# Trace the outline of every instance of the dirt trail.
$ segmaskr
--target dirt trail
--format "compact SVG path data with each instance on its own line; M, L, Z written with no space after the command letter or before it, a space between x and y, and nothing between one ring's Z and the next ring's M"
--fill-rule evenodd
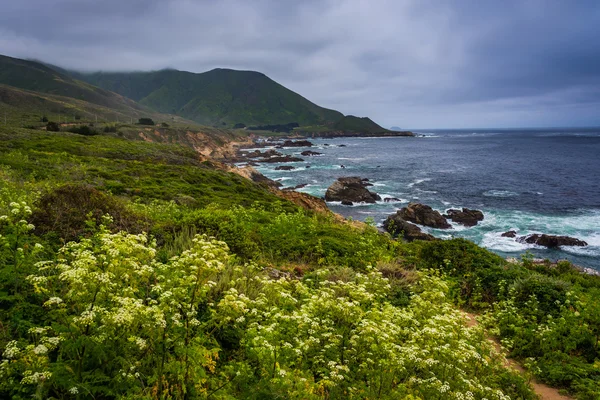
M529 383L541 400L573 400L572 397L563 395L559 393L558 389L553 388L545 384L538 382L534 379ZM496 339L488 337L488 339L493 345L497 352L503 356L505 361L504 364L507 368L511 368L522 374L526 374L526 370L517 362L507 357L500 344ZM467 326L472 327L478 325L475 314L463 312L467 318Z

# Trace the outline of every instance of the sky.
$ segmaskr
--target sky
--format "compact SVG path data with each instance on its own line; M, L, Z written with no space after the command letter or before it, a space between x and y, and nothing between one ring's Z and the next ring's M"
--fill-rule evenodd
M217 67L259 71L317 104L349 114L369 117L385 127L421 128L600 126L600 2L581 0L452 0L17 0L4 0L0 14L0 55L41 60L67 68L85 71L121 71L172 68L194 72L203 72Z

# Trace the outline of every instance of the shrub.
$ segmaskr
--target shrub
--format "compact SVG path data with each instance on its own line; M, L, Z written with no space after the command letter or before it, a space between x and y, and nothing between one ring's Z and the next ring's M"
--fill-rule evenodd
M98 134L98 132L91 128L87 125L79 125L81 126L72 127L68 130L69 132L78 134L86 136L93 136Z
M540 318L547 316L549 314L555 316L560 312L560 308L567 298L567 293L569 286L566 282L553 278L536 274L516 281L513 285L514 295L517 305L522 307L526 305L528 301L533 297L537 300Z
M155 125L154 121L150 118L141 118L138 120L138 124L141 125Z
M87 233L90 227L101 224L103 215L110 215L113 221L111 227L137 233L147 227L147 222L126 209L123 203L114 197L105 194L90 186L84 185L67 184L44 194L37 203L32 216L32 223L36 226L36 234L45 234L52 233L65 240L71 240L79 237Z
M50 121L51 122L48 122L46 126L46 130L50 132L59 132L60 130L60 126L58 123Z
M117 126L115 125L106 125L103 130L103 132L108 133L116 133L117 131Z
M47 117L45 115L41 118L41 122L47 122L49 121Z

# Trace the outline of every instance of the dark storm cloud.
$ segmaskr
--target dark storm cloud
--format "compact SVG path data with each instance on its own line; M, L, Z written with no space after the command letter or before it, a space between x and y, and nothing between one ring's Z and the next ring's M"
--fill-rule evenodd
M199 72L218 67L258 70L321 105L358 115L367 115L385 125L442 127L447 126L483 126L584 125L600 124L600 8L595 1L461 1L445 2L430 0L313 0L307 1L247 0L103 0L18 0L4 4L0 13L0 53L18 57L35 58L67 67L85 70L148 70L168 67Z

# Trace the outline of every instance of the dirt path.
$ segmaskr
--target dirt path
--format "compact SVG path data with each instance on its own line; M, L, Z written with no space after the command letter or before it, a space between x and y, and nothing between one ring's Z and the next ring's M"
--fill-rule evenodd
M573 400L573 398L559 393L558 389L553 388L545 384L538 382L535 379L530 382L530 384L535 392L541 400ZM504 357L504 364L507 368L511 368L522 374L526 374L526 370L516 361L506 357L506 355L498 341L492 338L488 337L488 339L493 345L497 352ZM478 325L475 314L463 312L467 318L467 326L472 327Z

